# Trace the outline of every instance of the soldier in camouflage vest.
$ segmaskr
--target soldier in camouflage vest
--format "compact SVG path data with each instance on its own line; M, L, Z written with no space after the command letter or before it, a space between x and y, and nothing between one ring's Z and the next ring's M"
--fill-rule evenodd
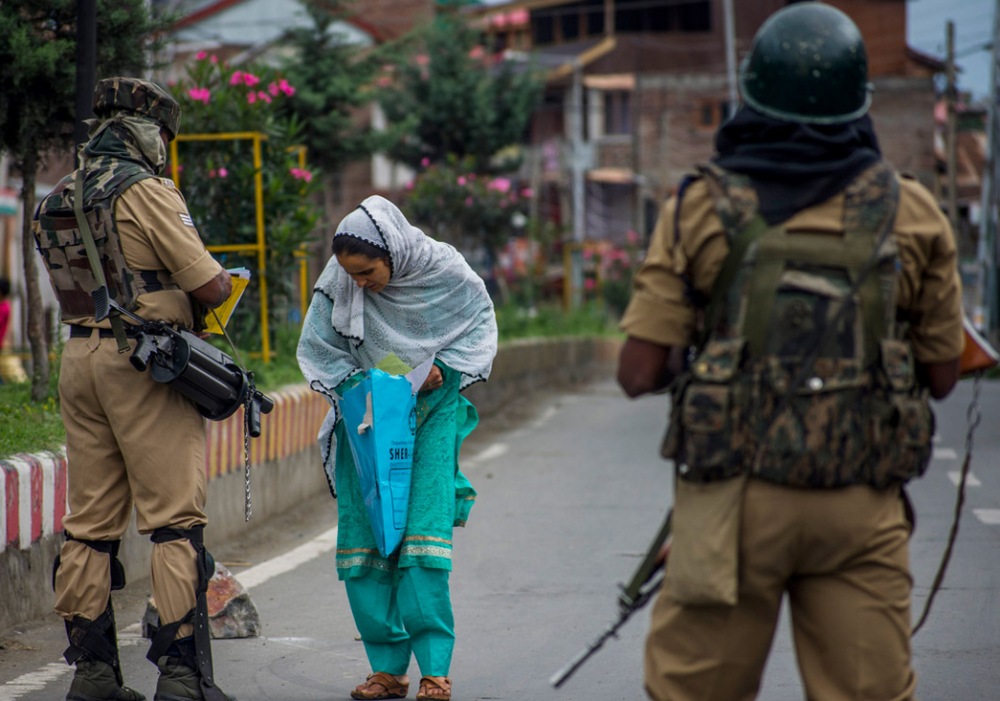
M927 399L947 396L957 379L962 345L961 293L953 235L929 191L884 163L867 111L871 100L864 45L855 24L838 9L812 2L795 4L774 14L761 28L739 73L744 104L716 136L717 156L682 183L660 217L622 325L628 336L620 358L619 382L630 396L671 388L672 409L662 453L676 465L674 529L664 589L656 604L646 650L646 689L655 701L740 701L756 697L783 596L788 592L798 659L808 698L826 701L912 701L917 683L910 662L908 539L912 523L902 486L923 472L930 457L933 417Z
M70 336L62 353L59 389L67 444L69 513L64 521L67 536L54 570L57 612L65 619L69 643L65 659L77 667L67 698L72 701L138 701L146 697L123 684L111 592L125 585L125 573L116 553L135 506L138 531L152 537L152 584L162 623L148 655L161 671L155 695L156 701L225 700L229 698L214 684L207 634L200 639L190 623L207 587L210 558L203 546L205 483L205 424L193 402L132 368L126 354L135 344L131 327L120 316L96 322L93 292L101 287L87 251L91 244L111 298L140 317L194 329L197 305L218 306L230 295L231 278L208 253L173 182L159 177L166 163L167 143L179 132L179 103L157 85L132 78L109 78L96 84L89 140L81 149L81 169L65 177L40 205L32 228Z

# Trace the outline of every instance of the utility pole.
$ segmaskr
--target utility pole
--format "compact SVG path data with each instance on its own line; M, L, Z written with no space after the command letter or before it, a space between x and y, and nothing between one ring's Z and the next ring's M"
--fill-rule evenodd
M949 20L946 25L947 41L946 75L947 83L945 93L945 98L947 110L945 146L946 150L946 166L948 209L948 215L953 233L957 240L959 236L959 224L957 198L957 119L956 108L957 94L954 39L955 35L954 22Z
M74 143L78 147L87 140L88 127L83 121L93 116L92 103L94 89L96 82L96 0L78 0L77 7L76 85L75 90L75 108L76 117L74 129Z
M569 103L569 135L571 146L572 209L573 213L573 241L576 245L571 248L569 280L565 281L572 293L569 300L572 309L581 306L583 294L583 263L582 246L585 236L585 190L583 116L583 69L579 60L575 58L573 69Z
M728 87L729 112L730 116L735 112L738 100L736 56L735 21L733 0L723 0L725 33L727 75Z
M1000 182L1000 114L998 82L1000 82L1000 9L995 7L991 51L991 64L986 133L987 137L985 165L982 180L980 226L977 254L979 266L977 305L977 314L981 319L973 319L995 344L998 324L997 293L998 278L997 273L998 256L997 238L1000 203L998 199L997 187Z

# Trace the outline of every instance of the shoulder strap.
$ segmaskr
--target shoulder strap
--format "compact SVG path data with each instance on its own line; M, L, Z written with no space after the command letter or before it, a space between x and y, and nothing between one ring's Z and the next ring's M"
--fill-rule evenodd
M84 172L82 168L76 171L74 186L74 196L73 209L83 240L87 256L92 272L99 287L93 293L95 304L95 310L107 309L110 296L92 231L83 211L83 190ZM117 343L119 353L125 353L130 349L125 333L123 323L118 312L113 309L109 314L111 324Z

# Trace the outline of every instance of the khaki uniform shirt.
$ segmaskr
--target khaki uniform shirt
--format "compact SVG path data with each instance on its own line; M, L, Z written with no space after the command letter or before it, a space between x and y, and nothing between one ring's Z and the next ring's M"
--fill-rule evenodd
M685 276L698 291L708 294L730 248L705 181L696 179L685 191L681 205L679 250L675 250L674 226L677 197L670 198L664 207L653 234L645 260L635 278L632 298L621 322L622 329L632 337L665 346L688 346L692 341L697 311L686 296ZM892 233L896 236L902 268L897 278L897 306L910 314L909 338L917 360L923 363L949 362L960 357L963 346L961 284L957 269L957 249L948 223L928 190L913 180L900 177L900 198ZM783 223L789 233L800 231L843 233L844 197L842 193L824 202L799 212Z
M191 220L184 198L170 179L154 177L142 180L129 187L116 201L115 216L123 254L127 264L134 270L168 270L180 289L155 292L142 295L138 298L135 313L146 320L160 320L192 329L194 321L192 306L188 293L210 282L223 270L208 252ZM91 316L73 319L63 319L65 323L110 328L110 321L95 323Z

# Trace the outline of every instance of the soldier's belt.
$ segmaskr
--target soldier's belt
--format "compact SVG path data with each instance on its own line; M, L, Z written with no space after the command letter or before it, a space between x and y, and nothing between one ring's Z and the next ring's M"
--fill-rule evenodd
M70 338L90 338L95 328L76 324L70 324ZM126 337L133 338L137 337L141 330L128 324L123 324ZM114 330L107 328L97 328L100 338L114 338Z

